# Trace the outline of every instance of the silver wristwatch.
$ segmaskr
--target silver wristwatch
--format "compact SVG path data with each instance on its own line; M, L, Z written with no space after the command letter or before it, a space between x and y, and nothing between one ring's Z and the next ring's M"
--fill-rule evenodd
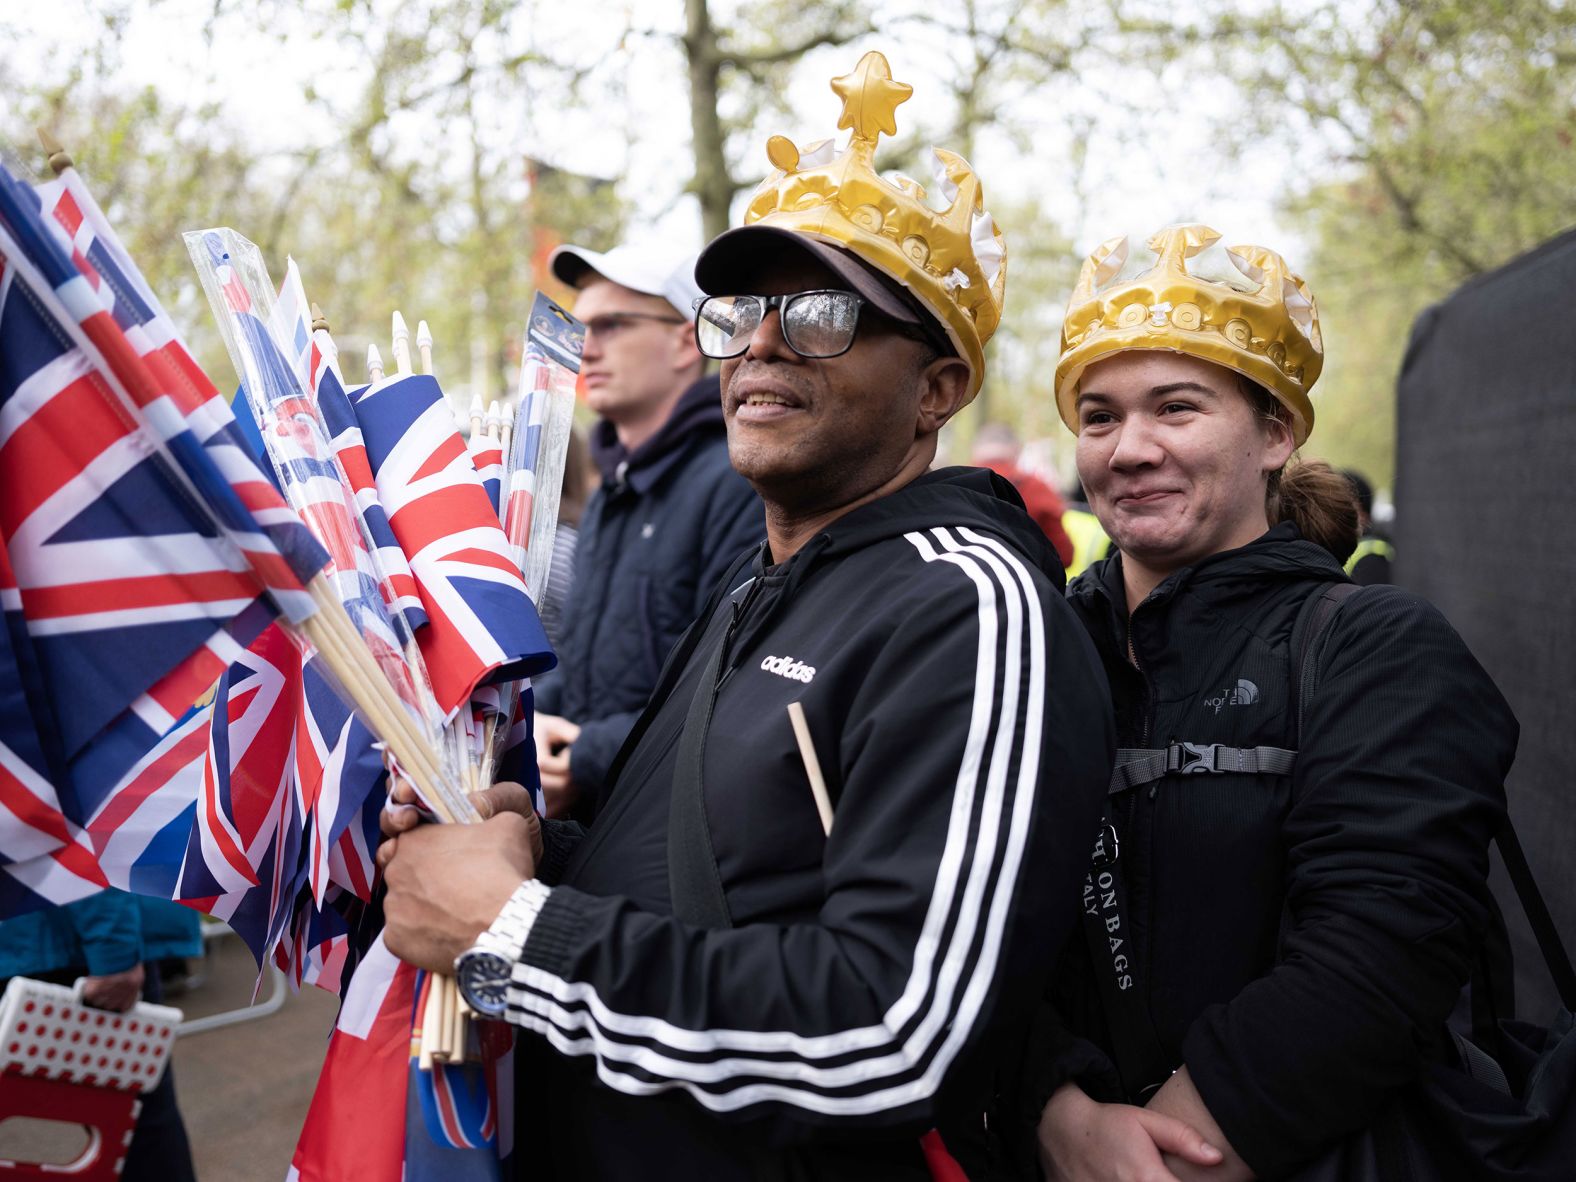
M485 1018L502 1018L507 1007L507 989L529 933L551 889L534 879L522 883L511 896L488 929L478 935L476 943L454 960L455 975L460 992L471 1009Z

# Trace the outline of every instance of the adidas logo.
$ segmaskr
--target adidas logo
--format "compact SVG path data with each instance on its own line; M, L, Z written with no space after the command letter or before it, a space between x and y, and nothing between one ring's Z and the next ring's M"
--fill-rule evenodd
M761 663L761 669L770 673L807 684L811 682L816 672L814 667L806 665L790 656L767 656Z

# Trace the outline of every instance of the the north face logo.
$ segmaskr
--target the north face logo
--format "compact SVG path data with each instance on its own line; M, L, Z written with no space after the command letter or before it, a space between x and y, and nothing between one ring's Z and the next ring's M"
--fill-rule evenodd
M1204 704L1212 708L1217 715L1223 706L1246 706L1255 704L1259 697L1259 689L1255 683L1246 679L1239 679L1235 687L1229 690L1224 689L1218 694L1204 699Z
M811 682L816 672L814 667L808 666L790 656L767 656L761 663L762 670L793 680L807 684Z

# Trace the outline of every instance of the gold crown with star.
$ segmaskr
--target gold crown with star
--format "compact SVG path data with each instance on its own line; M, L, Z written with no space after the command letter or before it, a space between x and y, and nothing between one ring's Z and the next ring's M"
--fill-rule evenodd
M937 191L948 204L937 209L918 182L896 173L889 179L875 173L873 162L879 136L896 134L895 109L912 94L912 86L892 80L887 58L873 50L862 57L852 73L832 80L832 90L844 101L838 128L852 132L847 148L838 153L830 139L800 148L785 136L772 136L766 150L774 170L753 193L743 220L795 231L846 249L911 292L939 322L970 371L969 397L977 393L984 376L984 346L1000 322L1006 273L1006 243L984 205L979 181L966 161L955 153L935 149Z
M1108 355L1130 349L1169 349L1222 365L1265 387L1292 413L1294 441L1301 446L1312 429L1315 413L1308 393L1322 370L1323 350L1316 303L1305 281L1274 251L1254 245L1222 246L1219 232L1200 224L1169 226L1146 238L1118 237L1102 243L1084 263L1064 318L1061 356L1055 373L1058 410L1067 426L1077 432L1076 401L1079 379L1087 366Z

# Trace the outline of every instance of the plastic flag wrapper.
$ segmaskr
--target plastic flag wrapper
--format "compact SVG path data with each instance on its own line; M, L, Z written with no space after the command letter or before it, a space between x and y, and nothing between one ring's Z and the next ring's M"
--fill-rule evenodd
M533 304L522 365L519 401L508 455L505 459L505 479L508 490L504 524L533 601L539 604L549 571L556 535L564 469L575 404L575 383L584 343L584 326L549 298L538 292Z
M533 603L540 604L549 573L557 530L563 477L575 406L575 380L579 371L585 330L583 325L548 297L538 292L533 303L522 362L520 393L504 458L504 527ZM518 683L502 687L492 726L484 730L483 767L489 770L496 766L506 748L523 686Z

